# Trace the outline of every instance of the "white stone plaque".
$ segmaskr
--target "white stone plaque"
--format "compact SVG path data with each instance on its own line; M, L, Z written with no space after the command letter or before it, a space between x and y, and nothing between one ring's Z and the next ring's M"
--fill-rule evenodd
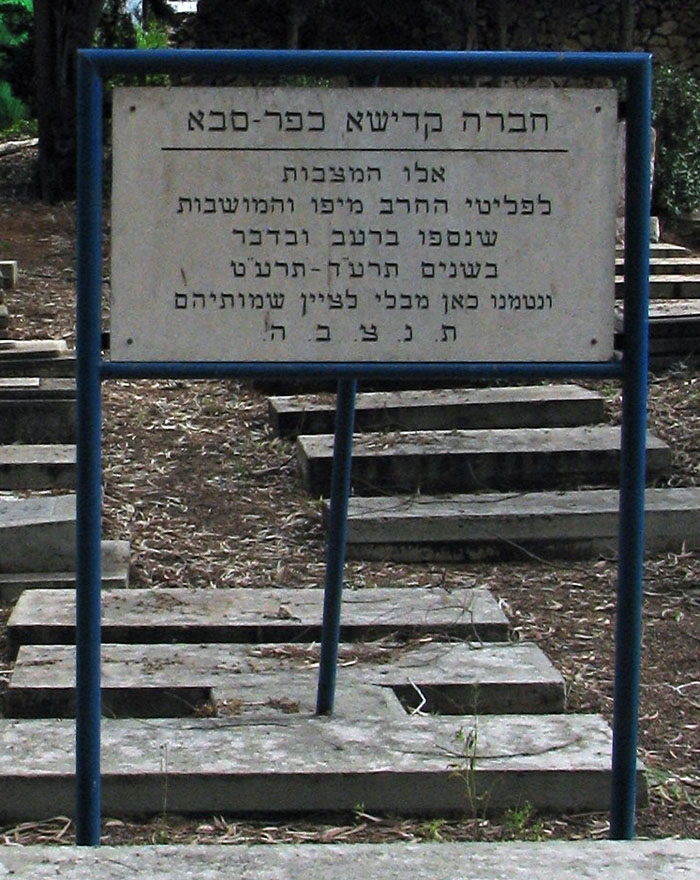
M186 88L118 88L114 100L114 181L112 219L111 351L114 360L168 362L548 362L603 361L612 358L616 187L616 96L613 90L454 89Z

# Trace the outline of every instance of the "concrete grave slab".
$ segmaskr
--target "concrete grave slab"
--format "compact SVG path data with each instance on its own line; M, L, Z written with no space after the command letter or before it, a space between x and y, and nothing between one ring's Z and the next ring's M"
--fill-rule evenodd
M355 431L485 428L560 426L587 424L603 421L604 415L604 402L601 395L575 385L550 385L464 389L410 390L396 392L370 392L357 394L355 406ZM299 434L334 433L335 402L312 396L272 397L268 402L269 419L274 429L281 436L293 437Z
M109 718L212 716L250 718L259 722L289 715L313 715L315 710L318 668L275 668L275 661L255 662L253 647L205 645L102 645L102 714ZM6 704L6 717L74 717L75 648L66 646L23 646L18 655ZM406 714L391 689L377 686L354 673L341 676L337 686L334 713L337 717L361 719L374 718L389 719Z
M110 720L102 721L102 811L107 815L133 816L162 813L164 808L176 814L226 814L322 812L350 811L360 802L367 811L406 815L445 816L480 810L496 812L528 802L537 810L576 812L607 810L610 797L611 733L605 721L596 715L558 715L527 716L429 717L406 715L403 719L366 721L290 716L260 723L245 718ZM6 822L74 813L74 724L70 721L0 719L0 821ZM638 767L638 801L643 804L646 793L643 767Z
M540 649L532 643L468 644L433 643L425 644L404 653L394 662L372 668L368 678L393 690L407 709L433 714L494 714L551 713L564 711L564 679Z
M686 247L676 244L668 242L662 242L650 242L649 247L650 256L652 259L656 257L685 256L690 255L691 251ZM616 256L624 258L624 244L616 244Z
M12 377L0 376L0 401L15 400L15 399L26 400L76 399L76 384L73 378L63 378L31 376L18 376Z
M689 249L681 245L675 243L658 241L659 242L650 242L649 248L651 257L660 256L671 256L676 255L680 256L692 253Z
M650 337L675 335L680 336L695 336L700 335L698 328L700 321L700 299L693 300L662 300L650 302L649 309L649 331ZM624 305L619 303L616 307L615 322L616 331L624 332Z
M664 357L675 356L676 360L680 359L683 355L692 356L700 351L700 333L696 336L676 336L660 337L656 335L649 339L649 356L652 363L656 364L659 357Z
M30 489L35 490L57 490L75 488L76 455L75 446L68 444L16 444L0 446L0 490L13 491Z
M343 645L341 651L335 715L363 718L377 714L377 704L386 713L385 696L396 694L407 711L448 714L498 714L555 713L564 709L564 684L562 678L539 648L529 643L502 643L498 644L434 642L420 645L389 648L383 644ZM149 717L187 715L208 708L214 714L269 714L273 711L314 713L318 672L318 646L284 645L136 645L102 644L103 715ZM69 645L24 645L19 650L6 699L6 715L14 717L68 717L74 713L75 649Z
M576 558L600 555L615 556L618 544L619 492L615 488L564 492L511 493L468 495L352 497L349 502L348 517L347 554L353 558L423 561L433 560L454 561L514 558L526 558L533 553L547 557ZM645 548L647 553L677 552L684 544L689 549L700 547L700 488L650 488L646 490ZM328 507L326 502L323 512L327 519Z
M75 443L75 399L76 393L75 380L68 378L44 378L36 376L0 376L0 443L28 443L32 444Z
M65 340L46 339L42 340L24 340L0 339L0 377L8 378L43 377L70 377L75 375L75 355L69 351Z
M0 351L0 377L11 378L19 378L29 375L37 377L53 377L66 378L75 376L76 360L73 353L42 355L30 355L20 358L5 358Z
M693 300L652 300L649 309L649 353L652 363L657 364L660 358L675 358L700 352L700 299ZM624 311L621 303L616 309L615 322L616 327L615 344L619 350L624 346Z
M18 278L18 262L13 260L2 260L0 263L0 289L16 289Z
M212 689L211 698L215 713L220 716L230 715L255 720L282 718L293 716L311 717L315 715L318 678L318 670L307 670L301 673L288 671L281 673L272 673L268 675L247 676L235 685L223 681ZM357 676L347 676L341 675L336 684L333 714L335 718L363 721L375 719L387 723L401 722L406 713L395 693L390 688L384 688L359 680Z
M22 340L0 339L0 363L4 361L31 359L39 356L46 357L57 357L67 353L68 349L65 340Z
M649 280L649 294L651 299L660 298L669 299L673 298L682 299L688 299L700 297L700 275L668 274L652 274ZM615 282L615 294L618 299L624 296L624 280L618 276Z
M493 490L509 491L576 487L582 484L609 485L619 482L620 427L601 425L567 428L518 428L499 430L461 430L357 435L353 444L352 481L354 493L358 495L378 495L387 492L407 493L462 492ZM333 451L333 437L328 435L303 435L297 439L297 460L304 485L313 496L329 494ZM670 469L670 449L650 432L647 436L647 478L651 480L664 476Z
M14 880L52 880L59 875L63 880L131 880L135 875L156 880L218 880L222 877L244 877L248 880L328 880L355 880L358 876L367 880L463 880L467 876L484 880L676 880L685 880L700 875L700 840L569 841L485 843L418 843L302 845L249 846L203 845L68 847L45 846L5 847L0 852L0 869Z
M654 256L650 259L649 270L650 276L659 275L693 275L700 276L700 258L693 255L688 252L684 255L670 256ZM620 273L624 268L624 259L617 258L616 261L616 272Z
M34 589L48 589L75 590L76 582L76 575L74 571L5 572L0 572L0 600L6 602L16 601L23 591ZM129 541L102 541L102 590L128 588L130 547Z
M32 494L26 495L0 494L0 573L50 573L53 578L56 572L75 572L76 539L75 532L75 494ZM103 566L104 570L121 569L129 563L129 543L124 541L103 542Z
M0 395L0 444L74 444L76 439L76 403L74 398L32 399L5 399Z
M58 495L0 496L0 570L4 572L47 571L75 568L75 494Z
M215 590L191 590L178 588L111 591L103 596L102 638L104 642L144 643L149 642L211 642L318 641L321 633L323 589L293 589L243 588ZM413 587L409 590L389 587L344 592L340 638L347 641L380 637L395 632L406 634L444 633L457 638L502 641L508 638L508 621L497 602L487 590L448 590ZM15 653L21 644L71 644L75 638L74 593L61 590L33 590L22 593L8 621L8 636Z

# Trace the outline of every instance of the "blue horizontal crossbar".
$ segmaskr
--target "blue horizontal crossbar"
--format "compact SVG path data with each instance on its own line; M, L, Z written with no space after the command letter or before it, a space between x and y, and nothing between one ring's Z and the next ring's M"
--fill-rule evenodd
M104 50L83 50L80 56L106 76L120 73L171 74L199 72L229 74L235 73L288 75L301 73L325 75L358 73L364 77L398 71L413 75L576 76L623 77L636 74L651 59L647 53L526 52L397 51L393 50L307 50L303 51L238 49L226 50L151 50L143 51L108 49Z
M317 362L301 363L234 362L228 363L202 362L101 362L100 371L102 379L179 378L218 378L234 376L238 378L275 378L282 375L298 378L308 377L376 379L398 377L442 379L545 378L620 378L624 369L620 360L598 363L486 363L415 363Z

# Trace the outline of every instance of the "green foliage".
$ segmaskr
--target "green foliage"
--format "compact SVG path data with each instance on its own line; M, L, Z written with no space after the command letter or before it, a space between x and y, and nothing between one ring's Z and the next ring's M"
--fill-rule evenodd
M136 23L135 28L137 48L148 50L169 48L169 36L167 26L152 16L142 25ZM168 86L172 79L166 74L147 74L144 79L145 84L151 86Z
M539 841L544 839L544 822L535 816L535 811L530 802L526 801L519 807L514 807L506 811L501 820L505 839Z
M135 25L137 48L142 49L164 49L169 47L169 38L167 26L153 17L152 16L144 26L137 24Z
M25 118L27 109L23 102L13 95L9 84L4 81L0 81L0 132L15 125Z
M658 209L666 213L677 216L700 209L700 83L691 75L668 66L660 66L655 71L653 89L653 121L657 134L654 198Z
M169 48L169 35L167 25L152 15L144 22L135 21L127 10L124 0L108 0L103 11L97 38L97 45L104 48L157 49ZM146 75L142 81L148 85L167 85L171 79L165 75ZM128 77L118 76L110 80L110 86L123 85L130 81Z
M472 818L477 818L481 809L485 807L485 799L483 795L479 794L476 774L478 735L478 717L475 716L473 728L467 732L461 726L456 732L454 738L457 748L457 753L460 759L458 763L452 765L452 773L463 781L464 785L467 804Z
M0 0L0 49L7 48L13 48L22 44L27 40L32 21L33 5L32 0Z
M309 88L326 88L331 86L331 79L324 77L314 75L302 74L280 76L280 84L292 87Z
M28 112L24 102L32 96L32 48L30 39L33 22L32 14L33 6L32 0L0 0L0 129L6 128L25 118Z
M97 46L107 48L160 49L169 47L169 38L167 25L152 15L144 22L135 21L127 9L125 0L107 0L101 18L97 38Z
M138 24L136 26L137 47L140 49L164 49L169 47L169 35L167 25L152 16L151 16L143 26ZM170 83L171 79L168 75L160 74L151 74L146 76L145 81L147 85L156 86L166 86Z
M6 127L2 128L2 136L10 140L17 139L34 138L38 136L38 122L36 119L23 118Z
M421 829L424 839L431 841L442 841L443 839L441 832L441 828L446 824L446 819L442 818L434 818L423 823Z
M137 44L136 31L132 17L126 8L124 0L107 0L104 5L96 37L96 45L100 48L136 48Z
M27 104L32 102L34 97L34 58L32 34L33 30L32 0L0 0L0 128L6 128L25 118L28 112Z
M31 0L0 0L0 77L7 78L8 72L13 65L14 57L20 50L28 44L33 21Z

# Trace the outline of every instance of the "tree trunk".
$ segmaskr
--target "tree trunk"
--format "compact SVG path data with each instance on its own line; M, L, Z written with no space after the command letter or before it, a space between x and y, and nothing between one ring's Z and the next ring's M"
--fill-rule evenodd
M503 51L507 49L508 42L507 37L510 14L509 16L508 0L497 0L496 5L497 37L497 41L496 50Z
M304 12L302 6L297 3L293 3L290 7L287 16L286 48L292 50L297 50L299 47L299 35L300 29L304 22Z
M288 7L286 18L287 29L286 34L286 48L293 50L299 49L300 41L300 32L312 15L317 15L323 4L323 0L291 0Z
M628 52L632 51L634 44L634 34L636 15L636 5L635 0L621 0L620 9L620 22L619 45L619 51Z
M46 201L53 202L74 196L76 181L76 115L77 48L91 47L104 0L34 0L38 124L39 132L39 161L38 178L40 197Z
M508 28L510 23L511 11L507 0L496 0L496 49L499 51L505 51L508 47ZM503 77L499 76L494 79L494 85L499 87L503 86Z
M477 34L477 0L466 0L463 9L464 30L465 34L464 47L467 50L474 50L478 47Z

